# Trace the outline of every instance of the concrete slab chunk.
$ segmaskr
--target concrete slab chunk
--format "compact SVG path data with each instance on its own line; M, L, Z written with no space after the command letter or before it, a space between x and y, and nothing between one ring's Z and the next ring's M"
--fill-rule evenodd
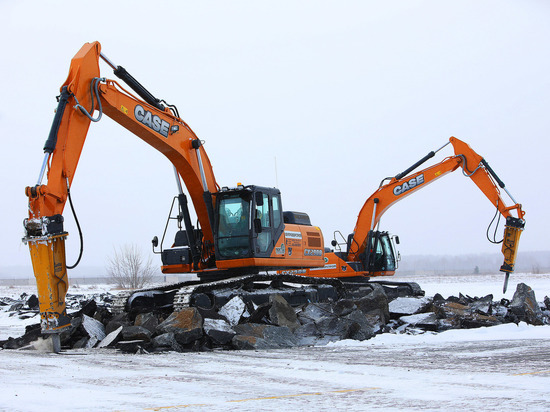
M90 337L94 337L99 341L103 340L106 336L105 332L105 328L103 324L95 319L87 315L83 314L82 317L82 325Z
M113 344L119 336L124 326L120 326L119 328L112 332L107 335L97 346L99 348L107 347Z
M229 322L232 326L237 325L246 308L245 302L237 295L230 300L219 310L219 314L225 317Z
M426 306L430 303L429 299L425 298L405 297L399 297L389 303L389 311L392 316L398 316L413 315L421 312L425 310Z

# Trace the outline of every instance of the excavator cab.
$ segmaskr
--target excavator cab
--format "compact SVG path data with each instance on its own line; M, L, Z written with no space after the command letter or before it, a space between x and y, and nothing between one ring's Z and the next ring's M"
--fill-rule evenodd
M236 188L224 188L215 194L214 229L214 248L216 261L240 261L235 272L256 272L259 268L252 268L242 259L261 258L269 258L272 254L275 241L282 235L284 228L279 189L255 186L244 186L239 184ZM198 264L200 258L203 254L202 237L202 232L191 225L185 196L181 195L174 199L166 226L172 218L185 221L185 230L178 230L172 248L161 248L162 261L164 273L179 273L199 269ZM178 198L179 212L178 217L173 218L174 203ZM153 248L158 247L158 238L154 237L153 242ZM208 267L210 274L213 268Z
M224 188L216 194L216 220L215 243L216 261L234 259L264 257L268 257L272 254L274 242L282 233L284 229L279 189L254 186L244 186L240 185L234 189Z
M377 274L381 275L381 272L393 272L397 269L398 263L398 256L396 252L396 248L394 242L398 244L399 242L398 237L391 237L387 231L376 231L370 230L368 237L368 247L365 251L362 261L365 269L366 270L373 275Z
M322 233L319 228L311 225L309 218L305 213L291 212L283 212L280 191L275 188L239 184L236 188L224 187L213 195L215 199L212 211L213 242L206 241L202 229L195 228L191 223L185 195L181 194L174 199L166 227L172 219L177 219L180 228L171 249L162 247L166 232L166 228L160 244L160 251L155 251L159 244L157 236L153 240L153 251L162 255L162 273L183 273L196 272L198 276L210 279L223 279L244 274L252 274L282 268L320 268L325 264ZM176 199L179 212L176 217L172 217ZM186 230L180 229L183 222Z

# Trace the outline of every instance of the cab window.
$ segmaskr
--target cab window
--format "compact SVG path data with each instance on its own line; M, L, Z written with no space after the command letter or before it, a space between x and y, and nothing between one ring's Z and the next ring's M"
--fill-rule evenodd
M268 194L263 193L262 196L262 204L260 205L256 204L255 219L259 219L261 223L262 229L261 233L257 233L257 244L258 252L264 253L268 251L271 245L271 238L272 234L270 228L271 230L270 205L269 198Z
M247 255L249 252L250 202L247 198L237 195L223 198L220 200L218 222L218 250L221 255L225 257L233 257Z
M280 206L280 199L278 195L272 197L272 201L273 221L273 228L276 229L280 226L282 219L282 212Z
M256 219L260 219L263 228L267 228L271 227L270 221L269 204L269 197L265 192L262 196L263 201L263 205L256 205L256 213L255 217Z

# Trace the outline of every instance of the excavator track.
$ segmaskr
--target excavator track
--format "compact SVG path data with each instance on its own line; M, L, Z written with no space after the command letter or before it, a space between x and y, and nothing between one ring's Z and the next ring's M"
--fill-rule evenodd
M281 294L291 305L296 306L311 302L322 302L339 299L345 297L361 297L367 295L376 283L382 286L390 299L400 296L423 296L424 292L417 283L393 282L347 282L334 278L318 278L295 275L283 275L274 273L247 275L212 281L196 280L133 291L122 292L113 300L112 311L116 313L126 312L133 314L154 310L161 310L180 311L187 307L217 308L221 307L235 296L239 296L245 303L259 305L268 301L270 295Z
M246 302L251 302L258 305L269 300L269 296L273 294L281 294L293 305L339 299L346 295L346 288L340 280L329 278L316 278L293 275L260 274L240 276L227 279L205 282L200 280L183 282L133 291L127 291L119 293L112 303L112 310L115 314L125 312L132 314L154 310L169 310L178 311L191 306L198 306L206 308L220 307L235 296L240 296Z

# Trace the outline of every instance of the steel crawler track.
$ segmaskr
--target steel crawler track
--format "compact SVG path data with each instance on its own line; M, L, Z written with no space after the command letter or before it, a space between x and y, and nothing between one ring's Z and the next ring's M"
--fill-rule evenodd
M191 306L214 307L220 307L233 297L239 295L246 301L250 301L257 305L266 302L271 294L281 294L293 305L330 300L335 300L358 293L365 288L372 288L373 283L381 285L391 299L400 296L423 296L424 293L417 283L393 282L345 282L339 279L331 278L317 278L286 274L262 274L246 275L220 280L210 281L196 280L126 292L119 293L113 302L112 309L114 313L128 312L133 313L166 309L178 311Z

